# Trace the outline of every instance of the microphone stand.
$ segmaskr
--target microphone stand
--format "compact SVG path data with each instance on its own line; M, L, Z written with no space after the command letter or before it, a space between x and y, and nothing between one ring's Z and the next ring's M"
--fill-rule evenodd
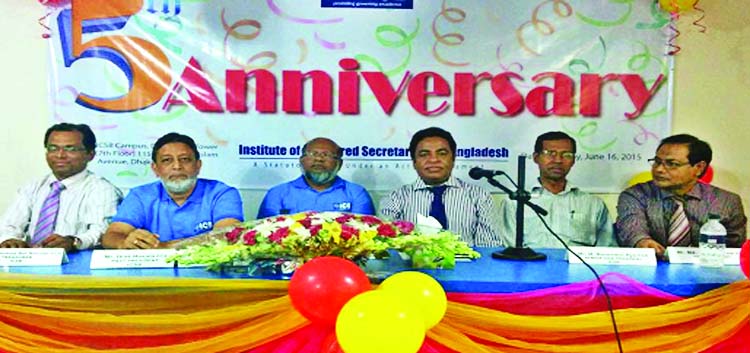
M517 191L513 192L492 178L488 178L490 184L499 188L508 193L510 199L516 201L516 242L515 247L508 247L501 251L492 252L492 257L498 259L514 260L533 261L546 260L546 254L538 253L530 248L523 247L524 227L524 205L527 205L537 213L546 216L548 211L530 201L532 195L524 189L525 185L525 155L518 155L518 162Z

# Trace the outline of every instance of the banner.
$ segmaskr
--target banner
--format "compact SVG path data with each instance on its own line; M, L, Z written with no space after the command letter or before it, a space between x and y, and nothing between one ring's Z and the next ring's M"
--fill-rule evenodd
M653 1L592 0L498 1L480 0L408 1L188 0L73 0L70 7L51 14L51 99L55 121L86 123L93 127L98 138L97 158L88 166L119 186L130 187L152 181L151 148L158 137L173 130L195 138L204 163L201 175L242 188L263 189L298 176L301 146L312 137L327 136L346 149L340 175L371 190L389 190L416 179L407 147L412 133L434 125L451 131L458 144L454 175L466 179L470 167L495 168L516 176L518 155L529 155L526 176L531 183L538 175L530 158L536 136L552 129L566 132L578 140L577 163L568 179L591 192L619 192L633 175L650 169L646 161L653 155L659 140L670 133L671 86L666 27L668 16Z

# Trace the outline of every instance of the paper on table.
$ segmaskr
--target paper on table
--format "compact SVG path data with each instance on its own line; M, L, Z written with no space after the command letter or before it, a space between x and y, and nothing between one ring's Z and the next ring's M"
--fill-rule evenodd
M426 217L418 213L417 216L417 227L421 233L426 234L435 234L442 230L442 226L439 221L437 221L434 217L430 216Z

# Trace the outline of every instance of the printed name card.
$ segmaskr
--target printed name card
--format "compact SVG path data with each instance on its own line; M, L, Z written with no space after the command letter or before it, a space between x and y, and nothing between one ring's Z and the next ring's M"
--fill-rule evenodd
M63 248L10 248L8 249L0 249L0 265L5 266L58 266L69 261Z
M571 247L571 250L575 252L589 264L620 265L656 266L656 258L654 249L642 248L628 248L606 247ZM575 255L568 253L567 255L569 263L582 263Z
M699 263L698 254L698 248L694 247L668 247L666 252L670 263L681 264L685 263L690 264L695 264ZM724 265L739 265L739 256L741 248L725 248L725 254Z
M147 250L93 250L91 258L90 269L132 268L171 268L175 266L174 262L166 262L167 258L176 254L176 249L151 249Z

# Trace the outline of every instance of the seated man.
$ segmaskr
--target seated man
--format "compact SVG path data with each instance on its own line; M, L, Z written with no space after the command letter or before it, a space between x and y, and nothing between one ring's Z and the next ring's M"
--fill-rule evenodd
M612 223L607 208L602 200L580 190L565 179L575 163L576 141L564 132L547 132L537 137L534 148L533 159L539 169L539 185L531 189L532 202L548 211L548 215L544 217L549 226L570 246L618 246L614 237ZM562 248L563 246L544 226L538 216L529 207L524 208L524 247L539 248ZM515 246L516 204L514 200L506 199L501 202L503 230L501 234L505 245Z
M712 150L707 143L691 135L681 134L665 138L660 142L654 158L650 159L653 180L630 187L620 194L617 207L618 215L616 226L618 239L621 245L648 248L653 248L658 256L662 257L667 246L698 246L700 228L708 219L708 214L717 214L727 231L726 246L739 248L746 238L746 221L740 197L734 193L697 181L706 171L712 159Z
M122 197L121 192L106 180L85 169L95 155L96 138L91 129L85 124L60 123L52 126L46 132L44 142L47 163L52 173L23 186L0 221L0 247L6 248L35 247L56 247L71 251L90 248L99 243L101 236L106 229Z
M275 186L268 191L261 203L257 218L263 218L283 214L291 214L310 210L319 211L337 211L371 215L375 213L371 197L363 187L336 176L342 165L343 150L333 141L326 138L318 137L307 142L303 147L300 161L303 175L292 181Z
M451 175L455 160L456 143L450 133L437 127L432 127L418 131L412 138L409 148L414 167L419 177L414 183L405 185L393 191L381 201L380 215L386 219L405 220L416 223L418 214L432 216L439 221L444 228L461 235L461 239L471 246L500 246L498 216L499 212L492 199L490 193L479 187L465 182Z
M238 190L218 181L198 178L202 163L195 143L191 137L175 133L169 133L158 139L153 147L151 169L161 180L131 189L123 201L102 239L102 245L107 248L128 249L143 249L169 247L171 241L194 236L218 228L228 226L243 220L243 211L241 199Z

